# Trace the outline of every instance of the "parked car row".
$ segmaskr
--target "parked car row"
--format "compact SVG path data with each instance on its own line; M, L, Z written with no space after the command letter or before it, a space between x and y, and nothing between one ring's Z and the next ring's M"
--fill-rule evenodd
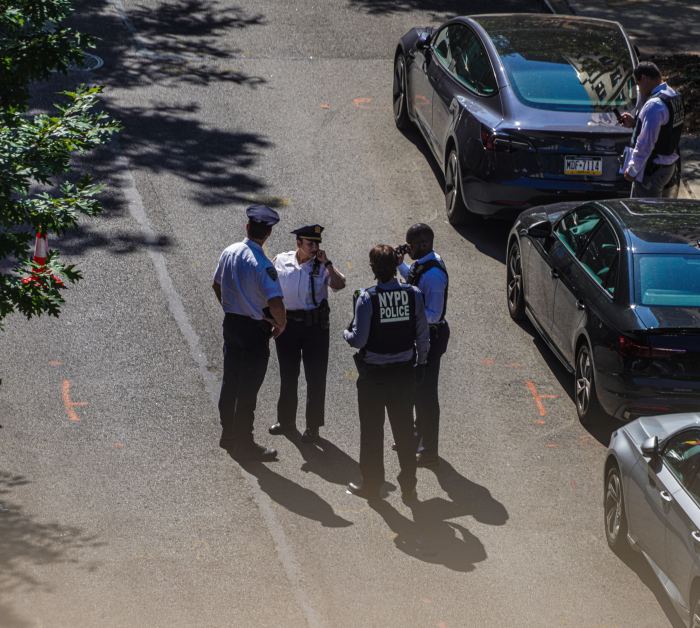
M632 73L638 57L620 23L575 16L516 15L459 16L436 28L414 28L400 39L394 58L393 97L395 124L403 130L415 125L443 171L447 217L453 225L468 223L477 215L516 219L506 241L506 294L509 313L518 323L527 319L573 377L575 407L582 423L614 418L630 422L613 432L604 469L604 518L606 539L615 552L629 546L642 552L679 613L690 626L700 628L700 201L629 199L629 186L620 173L620 156L630 141L630 131L617 124L620 113L634 109L637 96Z

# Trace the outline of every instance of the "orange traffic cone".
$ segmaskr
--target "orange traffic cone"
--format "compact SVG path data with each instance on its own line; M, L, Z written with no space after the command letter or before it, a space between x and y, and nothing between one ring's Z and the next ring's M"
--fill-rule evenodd
M38 231L36 235L34 253L32 262L38 266L32 269L31 277L25 277L22 281L25 285L31 282L37 285L41 285L42 281L41 274L45 271L49 253L48 240L47 234ZM52 279L56 283L57 287L63 287L63 281L55 275L51 275Z

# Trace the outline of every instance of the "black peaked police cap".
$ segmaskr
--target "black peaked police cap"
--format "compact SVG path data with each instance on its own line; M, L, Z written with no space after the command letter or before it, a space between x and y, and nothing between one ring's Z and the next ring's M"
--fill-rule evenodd
M322 239L321 234L324 229L325 228L315 223L315 225L304 226L292 231L291 233L296 235L299 238L303 238L321 243Z
M261 223L270 226L276 225L280 220L279 214L273 209L265 205L251 205L246 210L246 215L250 221Z

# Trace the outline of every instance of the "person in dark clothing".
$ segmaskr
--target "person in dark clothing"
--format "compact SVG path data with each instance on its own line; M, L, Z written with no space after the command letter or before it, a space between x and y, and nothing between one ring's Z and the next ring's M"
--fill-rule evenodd
M343 335L349 345L359 350L354 357L358 371L357 387L361 437L360 448L360 466L362 482L347 484L350 493L370 499L378 498L384 481L383 444L383 429L386 409L396 443L401 470L398 479L404 501L408 503L416 499L416 465L412 410L412 389L416 380L422 378L429 349L429 334L422 294L416 287L399 283L396 279L396 252L390 245L377 245L370 252L370 265L377 281L376 285L358 293L354 310L354 319Z

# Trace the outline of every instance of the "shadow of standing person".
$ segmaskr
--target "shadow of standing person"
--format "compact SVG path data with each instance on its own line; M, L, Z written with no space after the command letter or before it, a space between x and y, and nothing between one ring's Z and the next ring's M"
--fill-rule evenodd
M458 523L444 521L434 509L426 502L415 504L412 508L414 520L412 521L397 511L389 502L382 500L373 500L368 502L370 507L378 513L396 535L394 543L397 548L408 555L427 563L440 564L454 571L463 572L474 571L476 563L483 561L487 558L485 550L479 539Z
M276 473L264 464L254 461L241 461L240 466L248 473L256 477L260 488L273 500L291 512L318 522L325 527L347 527L353 525L353 523L337 515L331 506L314 492Z
M306 444L296 439L291 440L305 460L300 469L306 473L313 473L330 483L342 485L346 485L349 480L359 479L360 475L358 463L334 444L321 437L316 444Z

